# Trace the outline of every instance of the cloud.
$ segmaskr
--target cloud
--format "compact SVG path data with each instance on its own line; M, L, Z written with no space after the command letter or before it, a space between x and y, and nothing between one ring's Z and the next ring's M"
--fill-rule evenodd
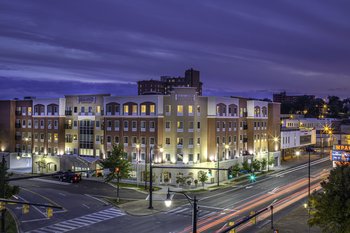
M307 93L323 96L333 93L347 98L348 92L339 88L347 85L350 71L350 48L349 44L350 32L350 3L346 1L321 2L317 0L301 1L212 1L206 0L184 1L173 0L167 1L156 0L146 1L122 1L102 0L98 2L90 0L62 1L49 2L44 0L26 1L0 1L0 76L13 80L17 79L31 81L39 86L42 94L48 88L53 96L69 90L69 85L61 90L58 85L56 90L50 86L58 81L79 83L95 90L99 89L112 82L118 93L123 93L125 85L136 88L134 83L138 80L151 78L155 79L162 75L182 76L185 69L192 67L199 70L204 83L204 94L225 94L234 93L270 97L273 92L280 91ZM15 84L22 87L27 94L35 95L34 90L27 89L23 82ZM98 88L94 89L90 83L98 84ZM214 89L226 91L217 93ZM8 92L8 98L15 97ZM133 94L136 90L127 89Z

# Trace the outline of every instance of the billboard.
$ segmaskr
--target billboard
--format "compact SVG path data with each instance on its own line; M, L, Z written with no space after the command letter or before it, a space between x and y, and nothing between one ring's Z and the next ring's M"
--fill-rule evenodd
M334 150L332 150L332 161L343 162L350 162L350 152L346 151Z

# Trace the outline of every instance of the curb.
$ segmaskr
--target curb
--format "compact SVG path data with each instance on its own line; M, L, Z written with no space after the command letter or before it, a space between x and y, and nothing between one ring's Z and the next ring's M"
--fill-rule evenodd
M20 223L17 217L11 209L7 208L6 207L6 211L8 211L14 220L15 221L17 233L23 233L23 231L20 226Z

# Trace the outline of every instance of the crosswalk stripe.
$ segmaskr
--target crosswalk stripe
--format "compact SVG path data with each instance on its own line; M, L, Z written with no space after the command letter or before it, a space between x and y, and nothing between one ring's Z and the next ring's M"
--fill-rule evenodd
M126 214L119 210L115 208L109 208L111 209L106 209L101 211L89 214L79 217L57 223L30 231L24 232L27 233L55 233L59 232L62 233L74 230L83 227L91 225L100 222L117 217L121 216L126 215Z

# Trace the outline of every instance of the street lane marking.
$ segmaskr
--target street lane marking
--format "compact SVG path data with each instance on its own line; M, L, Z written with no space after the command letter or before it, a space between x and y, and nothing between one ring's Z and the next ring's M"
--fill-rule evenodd
M82 204L83 206L89 209L91 208L85 204Z
M62 182L58 181L50 180L38 178L31 178L33 179L29 179L31 180L44 182L49 183L64 185L71 185L71 183L66 182Z
M26 233L50 232L62 233L78 229L83 227L88 226L104 221L114 218L127 215L120 210L115 208L110 208L98 212L86 215L72 219L64 221L40 228L25 232Z
M94 197L93 196L88 194L83 194L86 196L101 202L105 204L105 205L109 205L109 203L98 198Z

